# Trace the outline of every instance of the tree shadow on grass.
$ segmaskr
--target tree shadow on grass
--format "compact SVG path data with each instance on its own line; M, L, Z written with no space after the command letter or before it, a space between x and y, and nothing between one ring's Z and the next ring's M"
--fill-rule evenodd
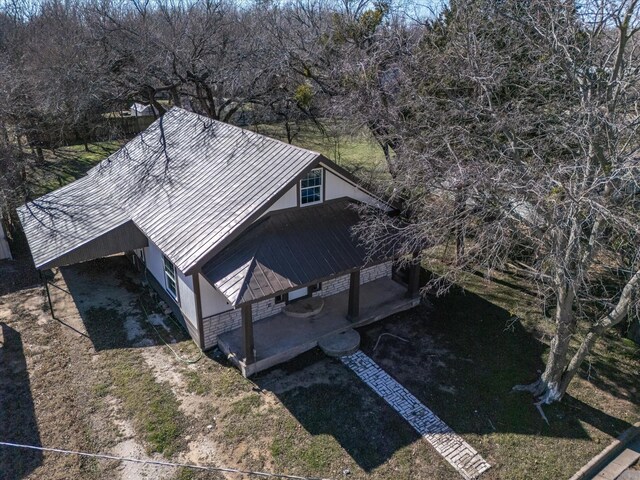
M0 327L2 335L0 346L0 439L7 442L37 446L41 446L40 437L24 352L20 333L4 323L0 323ZM0 477L10 479L18 479L26 477L42 464L43 457L40 451L0 446Z
M362 329L362 349L456 431L460 433L488 434L496 432L503 432L564 438L591 438L580 422L585 422L612 436L616 436L631 425L620 420L567 395L562 403L544 407L552 425L547 425L533 405L531 395L511 392L514 385L533 381L544 368L543 355L548 348L507 311L475 294L456 288L445 296L431 299L431 307L422 306ZM408 339L409 344L390 337L379 337L383 333L390 333Z
M640 346L629 340L622 340L620 330L611 330L601 338L587 361L582 365L578 374L583 378L602 390L606 391L616 397L636 404L640 404Z
M420 436L390 407L355 375L337 360L329 359L317 348L277 368L283 371L279 374L288 376L287 383L296 384L295 375L299 376L300 386L283 389L274 384L270 371L263 372L253 379L259 387L271 390L302 427L315 439L325 434L333 438L363 470L369 472L388 461L398 450L419 440ZM299 465L306 471L322 472L331 453L332 445L326 442L306 442L299 437L300 443L285 444L281 454L291 456L281 460ZM314 368L318 362L328 362L321 369L324 375L309 379L304 370Z
M483 279L506 287L511 289L516 290L526 295L533 297L538 297L539 293L535 291L524 286L518 284L512 281L508 281L497 277L493 275L487 275L487 273L474 270L476 271L470 272L474 275Z
M548 347L507 311L475 294L454 287L447 296L430 299L432 306L423 305L360 329L362 338L361 349L458 433L481 435L501 433L538 437L587 440L591 438L585 423L615 438L631 424L569 395L559 404L543 407L551 425L546 424L535 407L531 395L511 392L513 385L533 381L544 367L543 359ZM278 367L282 372L280 381L291 385L291 376L300 375L302 386L285 389L265 373L253 379L260 387L271 390L307 432L313 436L330 435L367 472L385 463L400 449L418 439L418 435L403 419L340 362L325 359L315 350ZM319 361L333 362L333 369L342 371L339 377L322 377L315 368ZM302 446L292 445L301 457L311 455ZM392 336L379 336L387 332L405 338L406 342Z

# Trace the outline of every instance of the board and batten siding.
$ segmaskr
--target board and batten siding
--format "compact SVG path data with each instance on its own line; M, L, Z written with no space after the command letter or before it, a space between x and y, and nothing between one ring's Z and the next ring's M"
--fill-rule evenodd
M324 183L323 190L324 194L323 201L347 197L367 204L377 206L386 210L390 209L376 198L342 178L336 173L325 167L321 167L325 170L323 179ZM284 193L261 217L270 212L294 207L298 206L298 184Z
M203 318L224 312L233 309L226 297L214 288L205 277L199 274L200 290L201 295L202 313Z
M217 345L217 337L224 333L241 327L242 321L240 308L225 311L219 314L207 317L204 313L205 295L204 290L201 285L203 308L204 349L209 349ZM275 303L274 297L252 304L252 317L254 322L267 317L280 313L285 306L285 303ZM349 289L350 275L348 274L323 282L321 290L313 292L313 296L320 296L325 297L336 294ZM359 283L364 284L383 277L391 277L393 261L383 263L362 269ZM202 277L200 285L207 282Z

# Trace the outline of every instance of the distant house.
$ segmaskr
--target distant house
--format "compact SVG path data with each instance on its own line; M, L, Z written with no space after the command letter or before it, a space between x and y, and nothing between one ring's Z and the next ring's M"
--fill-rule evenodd
M11 250L10 252L8 241L3 227L2 218L0 218L0 260L5 259L12 259Z
M158 116L158 111L153 105L149 104L133 103L129 110L131 116L138 117L144 117L151 116L155 117Z
M203 350L218 346L248 375L314 347L323 336L383 318L391 313L417 305L417 272L396 272L392 258L380 257L369 258L350 230L360 219L354 206L365 203L391 213L392 207L361 186L350 173L316 152L303 149L174 107L142 134L88 172L86 176L18 210L37 269L48 269L124 252L146 269L149 278L179 313L194 340ZM408 279L404 285L395 280L402 274Z

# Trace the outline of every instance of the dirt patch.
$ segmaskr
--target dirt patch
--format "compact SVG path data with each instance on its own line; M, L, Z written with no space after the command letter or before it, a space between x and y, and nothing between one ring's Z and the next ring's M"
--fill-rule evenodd
M4 342L0 350L2 357L0 364L0 417L0 438L22 443L88 451L103 451L114 438L102 415L95 415L92 388L100 376L89 368L93 351L90 343L81 331L72 331L50 317L43 309L43 291L39 289L27 289L2 297L3 304L11 306L11 314L2 316L2 325ZM113 468L111 464L101 465L95 460L70 456L52 455L4 449L0 453L0 463L7 478L99 478L98 470L108 475Z
M40 284L40 278L32 263L29 255L19 255L15 260L0 260L0 296L20 290L36 286Z
M120 403L115 397L109 397L106 402L111 406L114 418L113 422L118 430L117 435L120 440L112 447L111 452L115 455L123 457L144 460L163 460L160 455L148 456L144 447L136 437L133 425L123 415L119 405ZM114 470L118 472L122 480L137 480L143 478L152 478L160 480L171 478L172 472L165 467L129 462L121 462Z

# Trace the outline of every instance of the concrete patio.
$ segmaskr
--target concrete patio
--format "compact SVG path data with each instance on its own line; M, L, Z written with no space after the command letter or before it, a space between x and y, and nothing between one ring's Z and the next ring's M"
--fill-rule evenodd
M218 345L228 358L247 376L251 375L293 358L317 346L320 339L329 335L335 334L350 328L357 328L378 321L398 312L412 308L420 302L419 298L406 298L407 287L389 278L383 278L360 285L360 314L356 321L347 320L349 290L324 298L324 307L320 313L308 318L292 318L282 313L253 322L255 362L246 366L244 360L242 327L218 336Z

